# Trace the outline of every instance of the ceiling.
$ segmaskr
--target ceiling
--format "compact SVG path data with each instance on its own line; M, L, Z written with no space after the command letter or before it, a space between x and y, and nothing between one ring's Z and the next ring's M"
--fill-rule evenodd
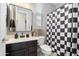
M59 7L63 5L65 3L30 3L35 6L38 5L43 5L43 7L52 7L52 10L54 10Z
M65 3L46 3L45 6L50 6L54 9L53 10L63 5Z
M17 5L30 9L35 11L36 13L35 9L36 10L39 12L43 11L41 12L44 13L42 12L46 13L44 12L49 13L52 11L53 11L65 3L15 3L15 5Z
M54 8L55 9L64 4L65 3L15 3L15 5L17 5L29 8L29 6L32 7L30 6L35 6L39 4L39 5L43 5L45 7L49 7L47 6Z

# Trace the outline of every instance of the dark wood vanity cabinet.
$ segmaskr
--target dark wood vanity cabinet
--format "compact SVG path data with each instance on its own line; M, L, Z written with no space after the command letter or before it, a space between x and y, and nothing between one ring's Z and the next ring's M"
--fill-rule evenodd
M37 56L37 40L32 40L34 41L23 42L11 44L7 44L6 47L6 56Z

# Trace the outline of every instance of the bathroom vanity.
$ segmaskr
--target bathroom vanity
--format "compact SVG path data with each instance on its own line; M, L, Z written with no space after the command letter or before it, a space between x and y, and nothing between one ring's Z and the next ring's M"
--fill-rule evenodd
M31 24L32 20L31 22L32 18L32 10L18 6L11 4L9 4L8 9L8 17L7 22L8 20L7 25L8 29L7 27L8 31L6 32L12 32L10 33L15 32L22 32L23 34L27 32L31 32L32 30L31 26L32 28L32 22ZM6 41L6 55L9 56L36 56L37 54L37 38L35 37L29 37L27 38L23 37L23 36L22 34L22 38L18 38L18 35L20 34L16 35L15 34L15 38L13 37L8 39L8 41Z
M26 42L28 41L24 42L17 43L11 44L7 44L6 47L6 55L9 56L36 56L37 54L37 40L32 40L34 41L30 41Z
M6 56L37 56L37 40L42 38L40 37L29 37L31 38L28 38L24 39L26 38L17 39L13 39L6 41Z
M8 39L6 42L6 56L36 56L37 54L37 40L42 38L36 34L36 36L32 25L32 18L33 20L32 15L32 10L26 8L11 4L9 4L8 8L8 12L7 27L7 37L9 35L13 35L13 37L9 38ZM31 34L31 35L28 34L32 33ZM39 37L34 37L37 36Z

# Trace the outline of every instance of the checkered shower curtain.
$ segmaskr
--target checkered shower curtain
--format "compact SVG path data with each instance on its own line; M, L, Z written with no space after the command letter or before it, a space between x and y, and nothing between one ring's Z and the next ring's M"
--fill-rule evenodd
M72 15L73 13L73 28L72 32L73 30L72 35L72 49L71 47L72 51L72 55L77 56L75 55L79 56L79 4L78 3L74 3L73 6Z
M75 56L79 55L79 16L78 18L79 14L79 4L78 3L74 4L70 3L68 5L67 3L65 4L59 8L47 15L47 44L52 48L52 52L56 52L58 54L56 55L63 56Z

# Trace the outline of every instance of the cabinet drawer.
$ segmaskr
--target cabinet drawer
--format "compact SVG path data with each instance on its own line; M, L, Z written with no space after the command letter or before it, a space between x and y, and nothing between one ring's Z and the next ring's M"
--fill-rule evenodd
M30 41L28 42L28 46L37 46L37 40L33 40L35 41Z
M27 47L25 42L20 42L22 43L18 43L7 45L6 48L12 51L15 50L19 50Z

